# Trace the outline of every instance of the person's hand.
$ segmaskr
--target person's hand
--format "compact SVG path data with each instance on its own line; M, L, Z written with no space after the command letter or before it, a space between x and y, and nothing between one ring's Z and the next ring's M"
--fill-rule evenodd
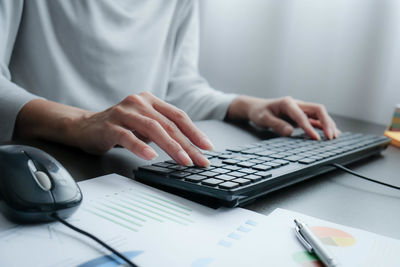
M196 127L185 112L163 101L149 93L145 92L138 95L130 95L119 103L101 112L93 112L42 99L36 99L29 102L19 112L14 133L19 138L40 138L54 141L78 147L90 153L99 154L106 152L118 144L144 159L149 160L156 158L157 154L145 141L153 141L179 164L189 166L193 164L204 167L209 166L209 162L199 149L212 150L213 146L205 134Z
M149 160L153 159L158 156L155 151L143 141L143 139L155 142L161 148L180 164L188 166L193 164L204 167L209 165L208 159L194 146L207 150L212 150L213 146L205 134L200 131L194 124L185 112L161 100L150 93L146 92L137 95L131 95L127 97L120 103L102 112L88 114L76 123L77 127L75 130L76 138L79 142L78 146L91 153L102 153L107 151L116 145L121 145L140 157Z
M227 119L247 119L262 127L271 128L281 135L286 136L290 135L293 131L293 125L284 119L286 118L292 121L300 127L312 138L317 140L321 139L319 135L314 128L315 127L323 130L325 135L328 139L336 138L340 135L340 131L337 128L335 123L327 112L325 107L321 104L309 103L294 99L291 97L286 97L278 99L264 99L245 96L240 96L233 101L229 108L227 115Z

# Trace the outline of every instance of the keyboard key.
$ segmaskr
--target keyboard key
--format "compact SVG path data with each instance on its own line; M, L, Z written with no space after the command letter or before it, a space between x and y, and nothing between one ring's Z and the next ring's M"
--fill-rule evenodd
M207 156L210 156L215 157L220 155L220 153L212 151L204 151L203 154Z
M256 172L256 170L248 168L241 168L240 171L241 172L248 174L251 174Z
M234 155L230 154L222 154L224 155L219 155L218 158L221 159L230 159L234 157Z
M287 156L284 154L279 153L277 154L272 154L268 156L275 159L281 159Z
M256 165L256 164L249 161L242 161L244 162L240 162L236 165L238 166L247 168L252 166L255 165Z
M259 152L262 152L264 149L258 147L256 148L249 149L245 150L242 150L241 153L246 154L255 154Z
M281 166L289 164L289 161L279 159L277 160L272 161L272 163L277 163L281 165Z
M260 165L256 165L252 167L253 169L261 171L264 171L272 169L272 167L268 165L266 165L258 164Z
M220 184L219 183L219 187L223 189L233 189L239 187L239 184L238 183L230 182L225 182Z
M235 165L226 165L222 167L225 169L231 170L235 171L240 169L242 168Z
M204 176L211 177L215 177L213 176L219 175L219 173L211 171L206 171L199 173Z
M245 174L241 172L234 171L234 172L229 173L229 175L237 177L241 177L245 176Z
M229 181L235 179L237 179L237 177L229 175L224 174L220 175L219 175L214 178L220 179L225 181Z
M216 167L221 167L225 165L226 164L222 163L222 160L215 158L213 159L211 159L210 162L211 166Z
M199 182L205 179L207 179L207 177L205 176L200 175L196 174L192 174L192 175L187 176L184 178L186 181L193 182Z
M191 174L188 172L180 171L176 171L178 172L174 172L170 174L170 177L175 178L183 178Z
M317 155L315 155L308 158L315 159L317 161L324 159L325 158Z
M329 154L327 153L321 153L317 155L324 158L328 158L332 156L329 152Z
M273 158L267 157L260 157L257 159L264 161L262 162L266 162L274 160Z
M227 164L234 165L240 162L238 160L230 159L226 159L228 160L223 160L222 163Z
M184 170L188 168L187 166L179 165L171 165L167 167L170 169L172 169L178 171Z
M197 174L200 173L204 171L204 170L205 169L192 167L187 169L184 171L189 172L193 174Z
M211 171L216 172L220 174L224 174L229 172L231 171L223 168L216 168Z
M263 179L268 178L269 178L273 175L272 174L264 171L258 171L260 172L256 172L255 175L261 176Z
M245 185L250 184L251 182L250 180L242 178L239 178L234 180L231 182L235 182L242 186Z
M267 162L264 164L273 168L276 168L281 166L282 165L278 163L274 163L272 160L271 162Z
M257 164L260 164L264 162L265 161L257 159L253 159L249 161L255 163Z
M215 186L223 182L222 180L212 178L208 178L210 179L203 180L201 183L205 185L211 186Z
M294 156L290 156L283 159L293 162L296 162L301 159L303 158L297 155L292 155Z
M277 151L268 150L264 150L264 151L256 153L256 155L261 156L268 156L272 154L275 154L276 152Z
M164 162L158 162L160 163L156 163L152 164L153 166L164 167L166 168L172 165L172 163Z
M249 156L250 155L244 155L242 156L238 156L232 159L239 161L238 162L244 161L248 161L250 159Z
M262 178L261 176L252 174L250 175L248 175L244 176L244 178L249 180L253 182L256 182L261 180Z
M317 160L310 158L305 158L300 160L297 162L304 164L309 164L314 162Z
M162 167L160 167L151 165L149 166L145 166L139 167L139 170L144 170L157 173L164 174L165 172L165 174L173 172L174 170Z

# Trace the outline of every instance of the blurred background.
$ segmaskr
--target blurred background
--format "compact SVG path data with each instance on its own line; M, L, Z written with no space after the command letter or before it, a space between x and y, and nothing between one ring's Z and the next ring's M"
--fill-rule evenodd
M389 124L396 104L400 102L400 1L394 0L268 0L200 0L201 37L200 70L214 88L227 92L233 92L264 97L279 97L289 95L307 101L323 103L331 113L381 124Z

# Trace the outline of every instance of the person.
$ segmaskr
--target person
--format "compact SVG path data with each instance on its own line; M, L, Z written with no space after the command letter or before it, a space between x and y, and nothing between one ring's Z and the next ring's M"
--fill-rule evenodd
M39 138L78 147L90 153L104 153L119 144L143 159L150 160L158 156L145 140L154 142L180 164L189 165L208 166L209 162L199 149L210 150L213 146L208 137L194 125L193 121L202 119L249 120L262 127L269 127L282 135L290 135L294 127L282 118L287 117L292 120L314 139L320 138L314 127L323 129L325 136L330 139L338 136L339 131L323 105L301 101L288 97L277 99L263 99L244 95L226 94L212 88L199 73L197 65L199 48L198 2L194 0L154 0L148 1L92 0L71 1L55 0L1 0L0 5L0 62L1 66L0 87L0 142L14 138Z

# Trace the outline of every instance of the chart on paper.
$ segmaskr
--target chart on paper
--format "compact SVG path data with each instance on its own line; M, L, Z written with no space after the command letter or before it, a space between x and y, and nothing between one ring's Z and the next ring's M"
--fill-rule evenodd
M129 258L133 260L141 266L159 266L167 263L174 266L203 266L216 263L219 258L232 254L236 254L236 250L248 242L249 238L259 236L259 230L263 229L265 216L249 211L241 209L226 209L214 210L201 205L141 184L126 178L116 175L110 175L79 183L84 195L84 199L80 208L68 221L74 225L94 234ZM103 266L119 266L122 262L96 243L76 233L58 222L41 225L27 226L20 226L10 223L0 215L0 266L30 266L57 267L78 266L82 267ZM22 252L26 257L12 257L16 250ZM47 251L49 256L45 258L39 256L41 251Z
M131 187L126 190L115 192L111 195L106 195L96 199L90 199L85 206L83 210L92 214L101 219L107 220L111 222L134 232L137 232L144 227L148 221L162 223L169 222L184 226L187 226L195 222L191 217L192 209L180 204L147 192L135 190Z

